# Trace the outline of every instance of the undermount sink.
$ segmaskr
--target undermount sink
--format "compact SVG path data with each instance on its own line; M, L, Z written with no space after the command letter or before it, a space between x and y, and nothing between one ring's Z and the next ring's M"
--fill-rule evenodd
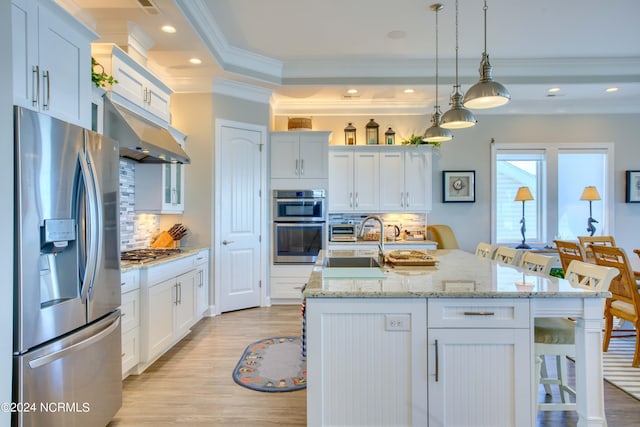
M328 279L352 279L356 278L363 279L384 279L386 276L377 259L372 257L328 257L324 259L322 274L323 278Z
M371 257L329 257L324 259L323 267L328 268L379 268L381 267L379 263L375 258Z

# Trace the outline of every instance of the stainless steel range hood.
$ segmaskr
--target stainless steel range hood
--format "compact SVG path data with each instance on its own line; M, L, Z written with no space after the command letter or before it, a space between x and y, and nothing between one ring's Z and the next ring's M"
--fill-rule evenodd
M120 146L120 156L130 158L142 163L177 163L190 164L190 158L167 129L160 126L116 104L105 95L104 100L104 134L118 141Z

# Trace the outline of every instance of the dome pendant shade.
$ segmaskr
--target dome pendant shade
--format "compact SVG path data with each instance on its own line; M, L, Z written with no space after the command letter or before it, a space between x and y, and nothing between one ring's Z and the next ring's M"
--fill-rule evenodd
M442 115L441 122L441 127L447 129L460 129L474 126L477 122L472 112L462 106L462 96L459 91L459 86L457 86L451 98L451 108Z
M450 130L440 127L440 116L441 116L438 105L436 106L432 118L432 126L427 129L424 134L422 140L429 143L436 142L444 142L452 140L454 138Z
M493 81L492 76L492 67L489 61L489 56L487 53L487 0L484 0L483 13L484 11L484 48L480 65L480 80L467 91L463 99L463 103L464 107L474 109L486 109L501 106L509 102L511 97L507 89L500 83Z
M500 83L493 81L491 74L492 70L492 66L490 65L488 55L484 52L480 68L480 81L468 89L463 99L463 104L465 108L480 109L486 109L501 106L509 102L511 97L507 89Z

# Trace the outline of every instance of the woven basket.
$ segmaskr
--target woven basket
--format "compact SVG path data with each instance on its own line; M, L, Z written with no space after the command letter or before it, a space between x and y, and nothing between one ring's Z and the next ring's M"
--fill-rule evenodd
M312 118L307 118L296 117L292 118L288 118L288 130L312 130Z

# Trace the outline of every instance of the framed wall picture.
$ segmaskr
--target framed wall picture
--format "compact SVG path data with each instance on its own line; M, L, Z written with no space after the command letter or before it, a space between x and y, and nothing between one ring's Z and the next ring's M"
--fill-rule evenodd
M475 171L443 171L442 174L443 189L442 193L443 197L443 203L462 202L475 202Z
M628 203L640 203L640 171L626 170L626 196L625 201Z

